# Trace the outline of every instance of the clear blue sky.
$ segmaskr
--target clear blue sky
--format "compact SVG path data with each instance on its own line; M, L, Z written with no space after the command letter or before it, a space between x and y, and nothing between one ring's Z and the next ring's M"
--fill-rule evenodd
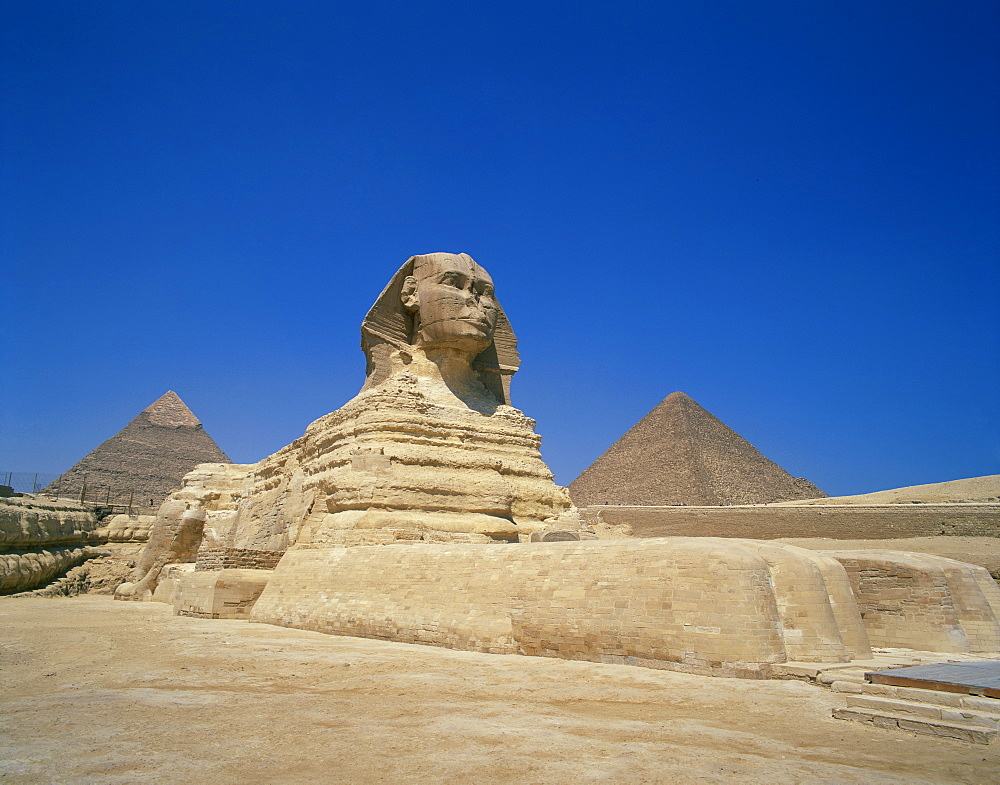
M0 203L0 470L56 472L66 469L169 388L178 392L235 462L256 461L302 434L308 423L352 398L363 380L359 322L389 277L410 254L440 251L468 252L490 271L521 344L522 369L514 379L514 403L537 420L545 459L565 485L669 392L683 390L792 473L839 495L1000 472L998 163L1000 12L995 2L452 2L7 1L0 12L2 199Z

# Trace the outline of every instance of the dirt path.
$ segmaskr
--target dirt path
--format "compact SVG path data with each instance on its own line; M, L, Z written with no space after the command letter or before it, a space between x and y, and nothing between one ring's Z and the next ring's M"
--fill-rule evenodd
M117 603L105 597L84 596L68 599L0 599L0 783L36 783L269 785L273 783L702 783L994 783L1000 770L1000 750L867 727L830 718L830 709L843 704L840 696L801 682L717 679L636 668L525 657L488 655L333 636L248 623L174 617L166 605Z

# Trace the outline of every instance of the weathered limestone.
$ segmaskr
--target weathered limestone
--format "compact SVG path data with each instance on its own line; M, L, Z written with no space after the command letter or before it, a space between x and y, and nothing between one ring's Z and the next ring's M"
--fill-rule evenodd
M1000 624L996 610L1000 605L1000 591L984 568L928 554L882 551L825 551L825 555L835 558L845 567L872 645L944 652L1000 652Z
M130 582L122 584L115 592L116 599L137 600L150 600L155 591L161 570L169 563L195 562L206 526L231 517L242 493L248 467L234 464L202 464L183 478L181 488L170 495L160 508L151 528L147 545L139 559Z
M0 595L26 591L41 586L73 567L82 563L91 558L108 555L108 550L87 546L54 546L37 549L0 553Z
M200 465L161 507L132 585L121 588L119 597L150 597L163 564L197 559L198 571L228 568L271 569L290 545L321 548L413 542L526 542L534 531L586 531L564 488L557 486L541 458L533 421L510 405L510 377L519 367L515 336L497 300L489 274L465 254L438 254L411 257L397 272L369 312L362 325L362 347L367 359L367 378L359 394L341 408L311 424L301 438L253 466ZM181 530L179 513L188 508L206 510L204 530Z
M120 514L111 517L102 527L97 530L97 534L103 539L109 542L144 542L148 540L151 529L156 520L156 515L138 515Z
M757 553L766 561L782 623L782 635L789 660L837 662L871 657L871 648L845 570L835 559L820 553L788 545L761 541L735 540L739 545Z
M15 497L0 500L0 594L8 594L31 590L43 585L69 569L99 555L104 555L106 551L91 547L105 541L97 530L98 522L94 512L71 502L43 500L30 497Z
M175 586L171 599L176 614L203 618L224 619L245 619L270 578L270 571L247 569L227 569L213 572L188 572Z
M0 498L0 549L15 548L35 548L46 546L93 543L100 542L100 537L93 533L99 524L93 511L76 504L55 500L37 499L33 497Z
M195 563L174 563L165 565L161 571L150 600L172 605L182 578L195 570Z
M480 542L524 540L572 508L566 490L555 485L541 458L534 422L510 406L509 380L519 364L514 335L493 292L491 277L467 255L432 254L410 258L391 280L362 324L362 345L367 358L368 376L360 394L342 408L310 425L298 450L298 463L305 471L301 494L315 500L308 523L299 531L297 542L322 547L419 540Z
M870 655L857 619L849 619L843 632L829 598L845 601L846 576L835 562L797 548L705 538L671 538L662 540L534 543L501 548L474 545L427 545L420 547L326 549L294 548L286 553L252 612L252 620L325 632L499 653L517 653L640 665L722 675L766 676L771 665L789 659L835 661Z

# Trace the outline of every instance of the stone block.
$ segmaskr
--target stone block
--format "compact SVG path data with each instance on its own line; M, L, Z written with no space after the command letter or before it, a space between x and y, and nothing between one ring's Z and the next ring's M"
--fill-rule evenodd
M769 674L772 664L787 661L789 644L799 659L848 658L836 617L829 607L831 593L813 555L760 543L702 538L517 544L505 546L443 545L337 548L295 547L286 552L252 614L253 620L318 631L474 650L626 663L698 673L758 677ZM780 610L772 575L779 566L795 579L811 602L798 605L782 593ZM782 614L803 634L786 641ZM835 574L840 565L824 565L828 574Z
M271 577L271 570L227 569L218 571L194 571L183 573L177 577L172 599L175 613L179 615L218 619L247 619L255 603Z

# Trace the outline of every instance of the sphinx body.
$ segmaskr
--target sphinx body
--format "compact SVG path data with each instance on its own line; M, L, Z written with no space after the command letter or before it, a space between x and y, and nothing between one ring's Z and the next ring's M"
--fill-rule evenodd
M288 547L316 548L413 542L517 542L547 528L584 529L565 489L558 486L541 458L534 421L510 405L510 378L519 366L516 340L485 270L465 254L439 253L412 257L399 269L362 322L362 347L367 359L367 376L361 391L344 406L312 423L301 438L255 465L238 467L241 487L233 491L234 471L205 465L196 468L198 493L193 495L188 481L165 502L157 536L150 539L162 553L147 553L121 597L146 596L155 589L158 572L166 562L196 558L204 569L230 566L271 568ZM196 556L191 557L190 532L182 537L187 549L164 544L178 539L179 506L207 511Z
M394 276L364 320L361 333L368 374L361 391L344 406L312 423L300 439L254 465L202 464L189 474L160 509L132 583L119 587L118 599L164 599L185 615L239 618L292 627L481 651L563 657L734 676L762 677L785 661L841 662L871 657L870 641L917 647L930 640L945 651L995 651L1000 645L1000 592L982 568L902 554L842 553L829 556L771 542L703 537L573 542L593 538L541 459L533 421L510 405L510 378L519 366L515 339L486 272L466 255L432 254L410 258ZM891 609L880 591L887 580L895 581ZM944 635L935 630L944 616L950 621Z

